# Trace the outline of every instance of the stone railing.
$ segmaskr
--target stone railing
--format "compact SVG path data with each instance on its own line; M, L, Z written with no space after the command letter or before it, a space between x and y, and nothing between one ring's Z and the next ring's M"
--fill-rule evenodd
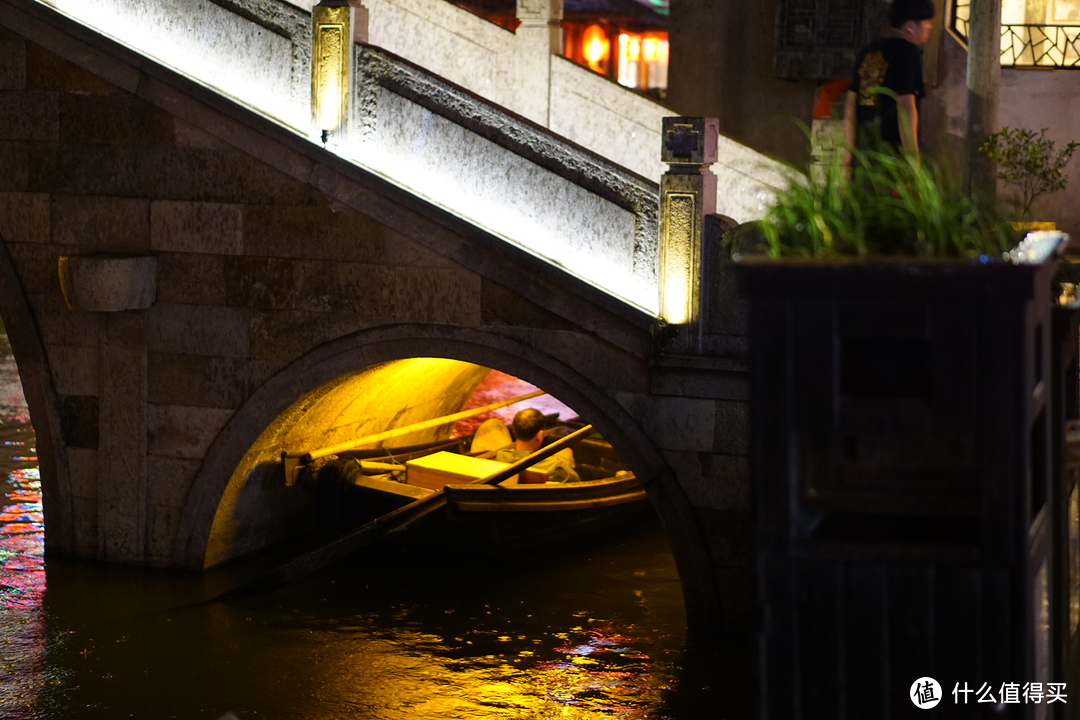
M344 132L323 132L312 119L312 15L281 0L39 0L149 56L283 123L315 142L329 141L327 148L588 282L650 313L657 309L657 261L658 185L438 76L382 50L358 43L351 46L355 71L352 118ZM646 140L654 153L659 141Z
M658 186L610 161L593 154L528 121L380 49L360 44L355 46L356 104L347 152L352 159L408 189L594 284L652 313L657 307L657 278Z
M549 2L533 7L524 2L520 13L529 15L531 29L514 34L444 0L365 0L355 37L395 54L490 101L526 117L577 144L657 183L665 168L656 159L663 117L677 113L553 53L542 15L551 12ZM304 133L308 133L311 54L311 7L318 0L38 0L118 39L145 54L202 81ZM717 211L742 222L760 217L782 175L782 165L729 138L719 136L720 157L714 167L718 180Z
M366 8L353 1L352 38L371 37L373 44L355 44L356 83L351 121L337 134L320 132L312 121L312 13L284 0L38 0L273 118L421 196L649 312L657 311L657 184L665 166L658 161L662 121L672 111L552 53L557 27L548 15L559 10L548 3L522 3L530 27L515 34L441 0L368 0ZM781 165L723 136L717 136L716 211L740 222L760 217L781 177ZM392 54L395 46L405 49L425 66Z
M381 47L430 72L502 106L520 113L522 89L514 88L515 34L444 0L363 0L368 12L366 42Z
M675 111L552 52L549 42L521 30L514 34L444 0L362 0L367 10L368 41L541 125L579 145L657 183L666 168L658 159L663 117L677 115ZM783 165L721 134L718 140L721 155L713 168L718 180L717 211L742 222L759 218L772 197L772 189L782 184ZM530 3L518 0L519 18L527 14L535 28L542 26L545 12L557 17L561 3Z
M310 124L311 17L309 13L281 0L36 0L66 14L83 24L110 36L128 46L292 127L306 132Z

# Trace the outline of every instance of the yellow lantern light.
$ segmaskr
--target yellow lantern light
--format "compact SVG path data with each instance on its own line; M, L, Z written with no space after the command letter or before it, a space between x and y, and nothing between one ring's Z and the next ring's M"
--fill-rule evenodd
M312 41L312 89L311 98L313 118L316 129L326 133L344 133L348 123L350 94L352 89L352 39L354 18L352 6L336 6L321 4L312 9L313 34Z
M610 52L610 44L603 29L598 25L592 25L585 30L582 36L582 54L584 58L593 69L599 70L598 64L607 60Z
M630 62L638 63L640 56L641 45L639 36L632 36L629 41L627 51L627 55L626 59Z

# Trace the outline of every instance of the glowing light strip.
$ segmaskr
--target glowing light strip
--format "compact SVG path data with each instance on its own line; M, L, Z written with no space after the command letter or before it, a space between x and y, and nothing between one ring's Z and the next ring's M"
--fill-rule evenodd
M45 5L131 49L164 64L184 76L226 96L260 114L284 125L287 129L361 167L549 263L554 264L592 286L652 315L659 309L655 286L645 285L598 253L562 241L515 208L478 201L463 188L440 182L425 183L425 173L410 173L407 164L365 143L362 154L357 147L324 146L310 133L310 110L306 103L292 102L292 88L286 83L274 83L272 77L257 85L242 69L251 66L242 62L213 62L213 54L207 52L208 38L221 41L210 46L214 49L233 50L239 55L244 52L243 44L213 36L212 28L186 28L166 24L168 32L146 32L150 21L124 0L36 0ZM155 7L153 3L142 3L142 9Z
M530 218L515 212L512 208L484 203L461 188L448 185L423 172L403 173L403 158L385 153L372 144L365 144L361 152L355 145L353 152L360 152L366 157L366 163L353 156L352 161L397 186L484 230L544 261L554 265L592 286L650 315L655 315L659 307L656 285L644 285L623 268L614 267L604 257L582 251L552 239L547 231L539 226ZM550 251L562 247L568 251L559 257ZM396 170L409 177L407 182L400 179Z
M204 25L197 27L178 27L179 22L165 23L165 15L155 16L148 10L140 18L136 9L119 0L37 0L72 19L97 31L124 46L157 61L190 79L213 89L294 129L307 129L308 122L306 109L291 101L292 89L287 83L274 82L272 66L266 63L213 62L222 54L240 51L244 44L241 38L218 38L219 30L211 31ZM261 78L251 76L253 67L267 73ZM154 3L142 3L143 8L154 8ZM218 13L229 13L222 8L212 6Z

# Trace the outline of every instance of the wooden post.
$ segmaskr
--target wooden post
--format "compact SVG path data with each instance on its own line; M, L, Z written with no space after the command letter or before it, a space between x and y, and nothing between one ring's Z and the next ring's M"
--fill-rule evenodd
M660 238L659 249L659 293L660 317L676 331L667 349L679 354L698 354L701 349L701 333L702 235L705 216L715 213L716 195L716 178L709 167L717 158L718 119L710 118L666 117L663 121L662 161L668 164L669 169L661 178Z
M970 193L990 197L996 194L996 163L978 150L997 129L997 113L1001 68L1000 64L1001 0L971 0L968 32L968 49L965 150L965 183Z

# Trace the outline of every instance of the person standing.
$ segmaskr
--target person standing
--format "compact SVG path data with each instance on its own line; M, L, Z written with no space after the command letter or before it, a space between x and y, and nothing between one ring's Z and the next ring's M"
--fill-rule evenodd
M920 47L928 41L936 12L932 0L891 0L888 17L892 28L889 34L870 43L857 56L845 105L844 125L847 150L844 165L851 166L851 147L862 151L879 149L879 143L898 151L902 150L918 158L918 100L925 95Z

